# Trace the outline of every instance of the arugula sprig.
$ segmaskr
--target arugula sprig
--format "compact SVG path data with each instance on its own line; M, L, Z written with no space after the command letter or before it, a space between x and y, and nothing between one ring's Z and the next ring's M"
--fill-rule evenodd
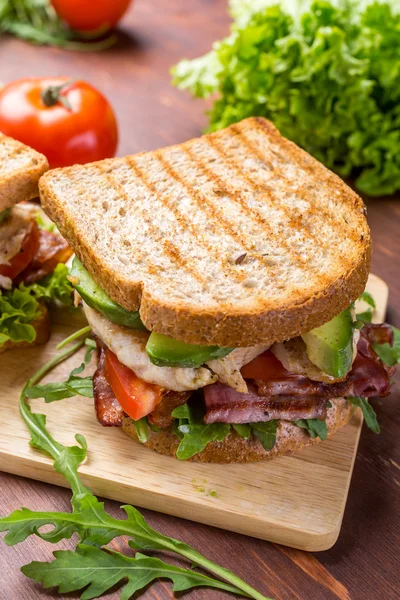
M58 587L59 593L68 593L85 589L81 596L81 600L88 600L99 597L111 588L125 580L126 584L121 594L122 600L131 598L133 594L159 578L167 578L173 582L173 591L178 592L201 586L211 587L235 593L237 589L233 586L224 583L192 570L180 568L166 563L159 559L138 553L133 557L128 557L116 551L105 551L87 545L79 544L76 551L57 551L53 553L55 559L52 563L33 562L21 568L24 574L34 580L43 584L45 588Z
M5 541L9 546L23 541L31 535L35 535L48 542L55 543L63 539L69 539L75 532L81 541L74 552L54 552L55 560L50 563L35 562L24 567L22 572L47 586L58 585L61 591L77 591L89 585L80 598L85 599L96 597L121 581L122 575L128 578L128 583L121 594L121 599L125 600L156 578L167 577L173 581L175 590L182 590L201 585L205 585L237 593L256 600L269 600L233 573L209 560L189 545L166 536L152 529L146 522L141 513L131 506L121 506L126 515L126 519L116 519L105 511L104 506L83 483L77 470L86 458L87 446L85 438L78 434L74 437L79 445L67 447L56 441L47 429L45 415L33 413L29 405L26 391L37 385L43 377L57 365L83 347L85 340L81 339L46 363L27 383L20 396L20 413L31 435L31 445L52 457L55 470L67 479L72 491L71 503L72 512L46 512L34 511L24 508L0 519L0 531L6 531ZM130 538L129 545L136 550L161 550L175 553L189 560L193 566L201 567L224 581L220 581L198 574L190 569L179 569L159 560L138 554L133 558L128 558L102 547L121 535ZM39 531L43 525L53 525L52 531L44 532ZM83 564L88 567L82 580ZM109 575L108 581L105 572Z
M354 405L361 408L364 418L366 424L368 428L372 430L374 433L379 434L380 432L380 427L377 418L376 414L373 408L369 403L368 398L358 397L348 397L347 400Z
M70 50L87 51L97 51L107 49L116 43L117 37L112 34L99 41L85 40L76 32L66 27L58 17L49 0L0 0L0 33L7 33L35 44L56 46Z

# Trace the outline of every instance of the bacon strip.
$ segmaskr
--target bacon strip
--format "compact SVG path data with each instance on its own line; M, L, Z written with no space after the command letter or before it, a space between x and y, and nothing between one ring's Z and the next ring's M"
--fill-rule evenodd
M215 384L204 388L204 395L206 406L205 422L247 423L274 419L295 420L302 418L326 418L326 400L330 398L353 396L371 397L388 395L391 386L390 379L395 369L384 364L372 348L372 343L392 343L393 339L392 329L387 325L376 326L367 324L362 330L357 347L358 352L351 371L345 381L329 384L310 380L306 377L288 372L281 366L266 377L267 381L255 380L256 387L250 384L251 392L247 394L241 394L226 386Z
M101 341L96 339L97 348L98 366L93 376L93 386L95 409L98 421L104 426L109 427L113 426L118 427L122 426L123 409L116 398L114 393L105 376L104 370L105 352L105 347Z
M299 397L286 396L262 397L257 394L256 388L252 387L252 391L246 394L238 392L223 384L218 383L204 387L204 396L206 407L205 423L209 424L217 422L240 424L244 423L263 422L275 419L282 419L291 421L299 419L326 418L326 400L322 398L317 398L308 395Z
M18 277L17 283L23 282L27 285L38 281L47 275L53 272L58 263L65 263L72 254L72 250L62 236L58 233L51 232L40 229L39 246L31 262L23 272Z

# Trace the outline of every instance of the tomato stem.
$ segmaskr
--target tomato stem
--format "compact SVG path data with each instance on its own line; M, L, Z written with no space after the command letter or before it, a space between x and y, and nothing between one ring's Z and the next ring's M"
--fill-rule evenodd
M75 82L71 79L59 85L50 85L44 89L41 93L41 98L46 107L50 107L55 106L59 102L61 102L67 110L72 111L72 107L67 97L60 94L68 87Z

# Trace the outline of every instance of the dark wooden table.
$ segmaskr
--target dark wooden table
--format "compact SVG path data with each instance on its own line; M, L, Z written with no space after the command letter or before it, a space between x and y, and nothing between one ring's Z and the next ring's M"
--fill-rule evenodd
M362 435L341 534L335 546L327 552L309 554L160 514L143 511L152 526L170 536L179 538L196 547L212 559L231 569L265 594L279 600L371 600L379 597L392 600L400 598L399 540L400 528L400 454L399 443L400 391L399 386L389 399L375 400L374 404L383 432L379 437L365 429ZM229 24L225 2L221 0L190 0L170 2L166 0L138 0L124 20L119 46L102 54L80 54L54 49L34 47L13 39L0 40L0 80L6 81L29 75L65 75L88 80L100 88L111 101L118 116L121 135L119 153L123 155L182 141L197 135L205 125L204 103L193 100L170 85L169 67L183 57L194 57L209 49L212 42L227 33ZM377 199L367 204L374 245L373 272L385 279L390 287L388 320L400 328L400 201L395 199ZM0 600L17 600L57 597L54 593L44 591L21 574L17 568L32 560L50 560L52 549L38 539L33 538L11 549L0 545ZM5 514L22 506L43 510L69 510L69 491L52 486L0 473L0 513ZM144 598L162 600L173 597L168 583L158 583L144 593ZM210 600L224 598L224 594L208 590L194 590L187 598ZM118 514L118 504L110 501L107 506L112 514ZM116 591L107 598L119 598Z

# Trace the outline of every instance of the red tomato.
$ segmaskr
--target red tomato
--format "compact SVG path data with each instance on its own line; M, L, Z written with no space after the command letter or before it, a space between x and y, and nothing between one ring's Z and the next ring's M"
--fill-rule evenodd
M282 376L290 375L280 362L271 351L266 351L251 361L241 369L241 373L244 378L251 379L258 379L266 381L269 381L275 378Z
M39 229L36 223L33 220L31 225L23 240L20 250L9 262L7 265L0 265L0 275L13 279L25 269L33 259L39 247Z
M103 95L88 83L81 81L72 81L65 77L56 78L26 78L9 83L0 90L0 131L28 145L42 153L48 158L51 168L80 164L113 157L116 151L118 140L118 131L115 115L110 105Z
M152 412L161 399L162 388L160 386L148 383L138 378L132 370L128 368L119 361L116 355L107 348L105 359L105 376L123 410L134 420L138 420Z
M53 6L59 17L63 20L73 29L80 31L104 31L115 26L122 17L130 4L132 0L96 0L94 3L93 0L52 0Z

